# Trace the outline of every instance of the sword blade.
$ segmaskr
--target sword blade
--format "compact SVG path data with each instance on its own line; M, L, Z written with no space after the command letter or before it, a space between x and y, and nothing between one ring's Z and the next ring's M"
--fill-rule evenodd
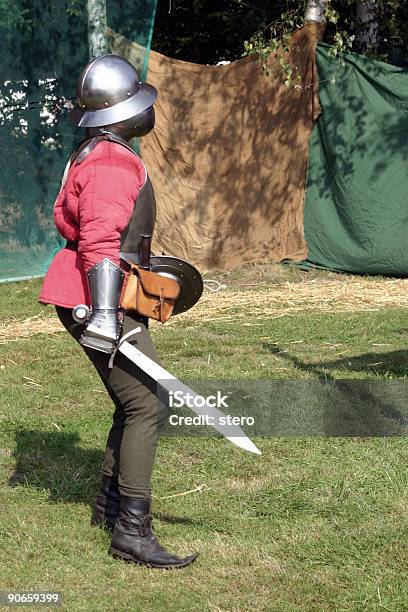
M119 344L118 350L164 389L169 392L181 391L184 396L189 395L192 401L188 407L198 415L203 415L206 419L206 424L210 425L225 437L233 444L242 449L259 455L261 452L240 427L236 425L225 424L226 416L221 410L209 404L207 399L203 405L198 407L193 399L201 396L179 380L162 367L147 356L138 349L126 341L124 341Z

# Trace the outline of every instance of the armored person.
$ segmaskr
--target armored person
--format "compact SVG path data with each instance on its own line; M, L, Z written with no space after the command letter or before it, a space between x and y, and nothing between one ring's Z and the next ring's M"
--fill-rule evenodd
M159 544L152 531L151 498L151 478L156 448L161 429L169 413L157 399L152 381L117 352L112 367L111 354L119 336L139 327L141 331L128 340L160 365L160 360L150 337L147 318L120 310L120 297L128 267L123 257L123 251L137 259L140 235L152 233L155 214L154 193L144 164L129 145L130 138L145 136L154 128L154 107L158 92L153 86L140 82L137 72L129 62L115 55L106 55L89 62L79 77L77 91L77 106L71 113L71 123L86 129L86 137L69 159L54 209L54 219L58 230L68 243L54 258L45 277L39 298L42 303L55 305L58 316L67 330L79 343L94 365L115 406L112 425L108 435L102 469L102 478L91 523L113 530L110 553L117 557L152 567L179 568L189 565L197 555L180 558L168 552ZM72 311L79 303L91 307L91 315L84 325L73 319Z

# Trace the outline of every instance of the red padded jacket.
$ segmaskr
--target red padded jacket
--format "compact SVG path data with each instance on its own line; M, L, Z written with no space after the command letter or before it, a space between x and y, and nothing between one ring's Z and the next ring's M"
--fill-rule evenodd
M65 247L57 253L48 270L43 282L39 298L41 303L71 308L80 303L91 305L86 274L92 266L106 257L120 266L120 248L121 234L129 223L140 188L144 185L147 175L142 161L120 144L102 140L81 164L73 164L69 169L65 184L61 188L54 206L54 221L59 232L66 240L78 242L77 251Z

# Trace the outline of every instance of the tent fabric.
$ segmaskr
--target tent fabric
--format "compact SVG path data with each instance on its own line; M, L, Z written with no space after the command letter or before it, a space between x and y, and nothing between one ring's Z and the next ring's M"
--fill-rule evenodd
M297 66L303 85L302 89L286 88L279 72L278 59L270 57L271 76L265 75L257 57L248 57L224 66L204 66L168 58L154 51L150 51L148 80L160 91L156 107L156 128L141 143L141 154L150 174L156 193L158 212L153 250L185 258L203 270L228 269L246 262L284 259L303 260L307 253L303 232L303 211L309 135L320 111L316 81L315 49L322 32L321 24L308 24L293 34L292 62ZM138 46L112 32L112 50L137 63L139 55Z
M75 94L77 76L89 60L87 0L77 0L73 3L62 0L47 2L43 0L1 2L0 33L0 51L2 60L0 64L0 194L0 282L43 276L55 254L64 244L53 225L53 208L67 159L85 134L84 130L70 125L68 118L68 106L61 101ZM139 69L141 77L145 77L143 70L147 62L157 0L106 0L107 20L110 26L140 45Z
M305 209L305 235L308 246L308 263L341 271L370 274L395 275L408 276L408 70L352 53L345 55L345 66L337 69L326 44L318 44L317 61L320 85L320 99L323 112L313 131L310 143L309 171Z

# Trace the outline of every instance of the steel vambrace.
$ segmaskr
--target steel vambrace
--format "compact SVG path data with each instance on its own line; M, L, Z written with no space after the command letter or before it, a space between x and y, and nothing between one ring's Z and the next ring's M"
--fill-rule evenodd
M86 328L80 339L81 345L97 350L108 353L112 353L120 336L121 327L119 319L119 303L124 280L124 274L120 267L106 258L96 264L87 273L92 306L92 312L86 323Z

